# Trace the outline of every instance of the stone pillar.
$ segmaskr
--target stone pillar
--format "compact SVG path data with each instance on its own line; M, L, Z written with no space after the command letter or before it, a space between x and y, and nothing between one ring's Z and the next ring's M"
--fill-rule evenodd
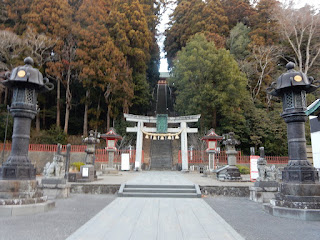
M143 139L143 135L142 131L143 127L143 123L142 121L138 121L137 126L137 132L136 149L136 157L135 161L139 164L138 169L139 171L141 168L142 153ZM135 165L135 169L137 169L136 167Z
M114 151L111 150L107 150L108 154L108 166L109 168L113 168L114 166L113 167L114 163L113 165L114 161Z
M189 171L188 166L188 154L187 131L187 123L185 122L181 122L180 125L181 130L182 128L181 137L181 149L182 167L182 171L187 172L185 171Z
M209 155L209 171L211 171L215 170L215 153L217 152L213 151L207 151Z

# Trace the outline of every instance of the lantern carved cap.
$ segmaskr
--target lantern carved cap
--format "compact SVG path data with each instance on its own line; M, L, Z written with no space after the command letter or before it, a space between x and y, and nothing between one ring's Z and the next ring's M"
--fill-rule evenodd
M10 74L6 74L6 80L2 82L6 87L10 88L19 87L23 87L36 89L41 92L44 91L48 91L53 89L53 84L49 82L48 78L43 78L43 76L39 70L33 67L34 62L32 58L28 57L24 59L24 61L25 65L14 68Z
M217 135L219 134L216 134L214 129L210 129L207 134L207 135L202 138L202 140L222 140L223 138L224 137Z
M114 128L110 128L108 132L104 134L101 134L101 138L110 139L122 139L121 135L117 134Z
M228 134L224 134L223 137L224 141L223 142L224 145L230 145L234 146L240 144L240 141L235 138L235 133L233 132L229 132Z
M278 77L277 81L273 82L267 90L269 94L273 95L274 96L282 96L284 91L288 91L289 89L293 90L294 89L307 91L305 92L308 93L315 91L319 86L314 85L311 83L316 83L312 77L307 77L307 75L302 72L295 71L294 69L295 65L292 61L286 64L287 72Z

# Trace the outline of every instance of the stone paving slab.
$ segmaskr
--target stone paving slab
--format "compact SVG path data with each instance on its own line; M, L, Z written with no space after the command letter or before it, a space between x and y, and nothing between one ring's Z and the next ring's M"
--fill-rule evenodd
M130 180L126 182L126 184L133 185L191 185L195 184L191 181L184 177L184 175L179 172L175 171L144 171L146 172L142 172L137 176L133 179L130 179Z
M96 240L103 239L132 240L133 239L145 240L155 239L159 240L178 239L184 240L189 239L227 240L236 239L240 240L244 239L227 223L214 211L210 207L204 200L200 199L137 198L136 198L118 198L101 211L69 237L66 240L73 240L92 239Z
M89 239L100 240L104 239L131 240L135 239L144 240L166 240L177 239L186 240L205 239L210 240L214 239L219 240L230 240L243 239L238 233L215 212L203 199L153 198L118 198L80 228L67 239L70 240L76 240ZM143 185L191 185L195 183L185 178L185 175L179 172L155 171L142 172L133 179L126 182L126 184Z
M86 184L94 184L98 185L105 184L113 185L117 184L121 185L123 183L127 182L131 184L131 182L139 181L143 180L147 177L149 181L155 182L155 181L164 183L168 184L173 178L168 179L168 176L165 176L169 173L173 175L180 184L184 184L182 182L194 183L203 186L251 186L255 185L251 182L225 182L219 181L210 177L204 177L203 174L198 173L194 172L186 173L182 173L178 171L142 171L138 172L134 171L119 171L119 174L109 175L104 175L98 176L98 180L96 181L85 183L71 183L73 184L77 184L81 185ZM243 180L249 180L251 176L247 175L243 175ZM37 178L40 183L41 177L39 175ZM178 176L183 176L183 178L178 178Z

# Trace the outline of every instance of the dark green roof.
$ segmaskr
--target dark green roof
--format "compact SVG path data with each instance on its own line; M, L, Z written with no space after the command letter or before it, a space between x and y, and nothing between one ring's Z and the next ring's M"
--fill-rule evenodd
M312 115L318 116L320 113L320 99L318 99L314 102L309 106L308 106L306 111L305 112L307 116Z

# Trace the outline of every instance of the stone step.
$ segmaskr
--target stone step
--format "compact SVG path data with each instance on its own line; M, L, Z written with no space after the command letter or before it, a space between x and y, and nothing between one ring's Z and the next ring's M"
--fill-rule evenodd
M201 194L199 186L190 184L191 185L149 185L127 184L122 184L119 190L118 195L122 197L164 197L175 198L173 197L182 198L190 198L201 197Z
M156 188L165 189L163 188L171 189L175 188L176 189L195 189L195 185L192 184L188 185L164 185L166 184L160 185L152 185L144 184L146 185L129 184L125 184L125 188Z
M152 197L169 198L198 198L198 197L197 193L155 193L147 192L149 193L131 192L124 192L122 195L122 197Z
M125 187L124 192L139 192L144 193L142 192L151 193L196 193L196 190L194 189L188 189L168 188L126 188Z

